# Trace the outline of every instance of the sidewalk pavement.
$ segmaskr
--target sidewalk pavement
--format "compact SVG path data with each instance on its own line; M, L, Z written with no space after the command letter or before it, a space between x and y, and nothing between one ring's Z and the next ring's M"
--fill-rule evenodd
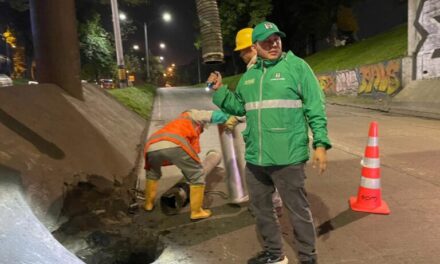
M428 80L417 80L410 83L405 87L396 95L392 97L387 97L373 98L370 96L328 96L325 101L329 104L365 108L366 109L371 109L395 114L399 114L436 119L440 119L440 79L432 79Z

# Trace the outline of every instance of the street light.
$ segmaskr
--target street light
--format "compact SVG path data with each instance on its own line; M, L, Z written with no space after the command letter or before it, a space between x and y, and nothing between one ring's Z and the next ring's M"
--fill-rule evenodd
M148 31L147 24L148 23L144 22L144 28L145 46L145 55L147 75L147 80L151 79L150 78L149 56L148 37ZM162 15L162 19L166 22L170 22L172 19L171 13L165 12ZM156 21L154 21L150 23L150 25L154 23Z
M123 55L122 41L121 36L119 20L120 20L120 16L118 10L118 5L117 0L111 0L111 6L113 22L113 26L115 38L116 55L117 59L118 72L119 86L121 87L125 87L126 81L126 76L124 60Z
M164 12L162 16L163 20L166 22L170 22L172 19L172 17L170 13L166 12Z
M166 47L165 43L160 43L159 46L161 49L165 49Z
M139 50L139 45L135 44L134 46L133 44L133 49L135 50Z

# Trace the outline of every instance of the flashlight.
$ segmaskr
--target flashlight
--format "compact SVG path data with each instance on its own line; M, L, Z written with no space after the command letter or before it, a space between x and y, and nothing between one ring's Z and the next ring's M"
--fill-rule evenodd
M213 86L216 84L213 82L207 82L206 84L205 91L210 92L208 91L213 90ZM219 73L218 72L214 72L214 75L215 73L218 77L219 75Z
M211 88L214 86L214 82L207 82L206 86L207 85L205 88L205 92L206 90L207 92L213 89Z

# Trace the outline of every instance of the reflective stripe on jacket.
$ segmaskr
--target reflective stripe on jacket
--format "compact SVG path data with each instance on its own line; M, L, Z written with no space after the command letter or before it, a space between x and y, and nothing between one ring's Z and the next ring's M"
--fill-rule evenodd
M327 134L327 123L324 98L322 91L313 72L305 61L288 52L284 54L276 61L271 61L258 59L255 65L248 69L241 78L234 93L223 86L213 94L213 102L222 110L232 115L245 116L247 125L242 134L246 144L245 160L250 163L262 166L297 164L309 160L309 149L308 126L313 131L313 147L331 147Z
M183 112L178 118L173 120L167 124L162 128L153 134L148 140L146 144L144 149L145 165L145 169L149 169L148 158L147 158L149 146L157 142L166 140L174 143L181 147L187 154L197 162L202 163L197 154L201 152L199 143L200 135L203 131L203 124L199 123L193 121L188 112ZM165 162L162 166L171 165L171 162Z

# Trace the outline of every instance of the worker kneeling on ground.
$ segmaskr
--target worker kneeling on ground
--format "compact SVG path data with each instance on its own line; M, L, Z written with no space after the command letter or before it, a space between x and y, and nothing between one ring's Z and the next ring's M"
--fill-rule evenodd
M158 181L161 177L161 166L176 165L182 172L186 180L190 185L190 197L191 219L195 220L207 218L212 214L210 210L202 208L204 198L205 182L205 174L199 157L200 149L199 139L201 134L208 123L217 124L224 124L227 130L232 130L238 122L237 118L218 110L214 111L200 110L192 109L181 113L179 117L166 124L166 125L150 136L146 144L144 150L146 175L145 198L145 210L149 211L153 210L158 187Z

